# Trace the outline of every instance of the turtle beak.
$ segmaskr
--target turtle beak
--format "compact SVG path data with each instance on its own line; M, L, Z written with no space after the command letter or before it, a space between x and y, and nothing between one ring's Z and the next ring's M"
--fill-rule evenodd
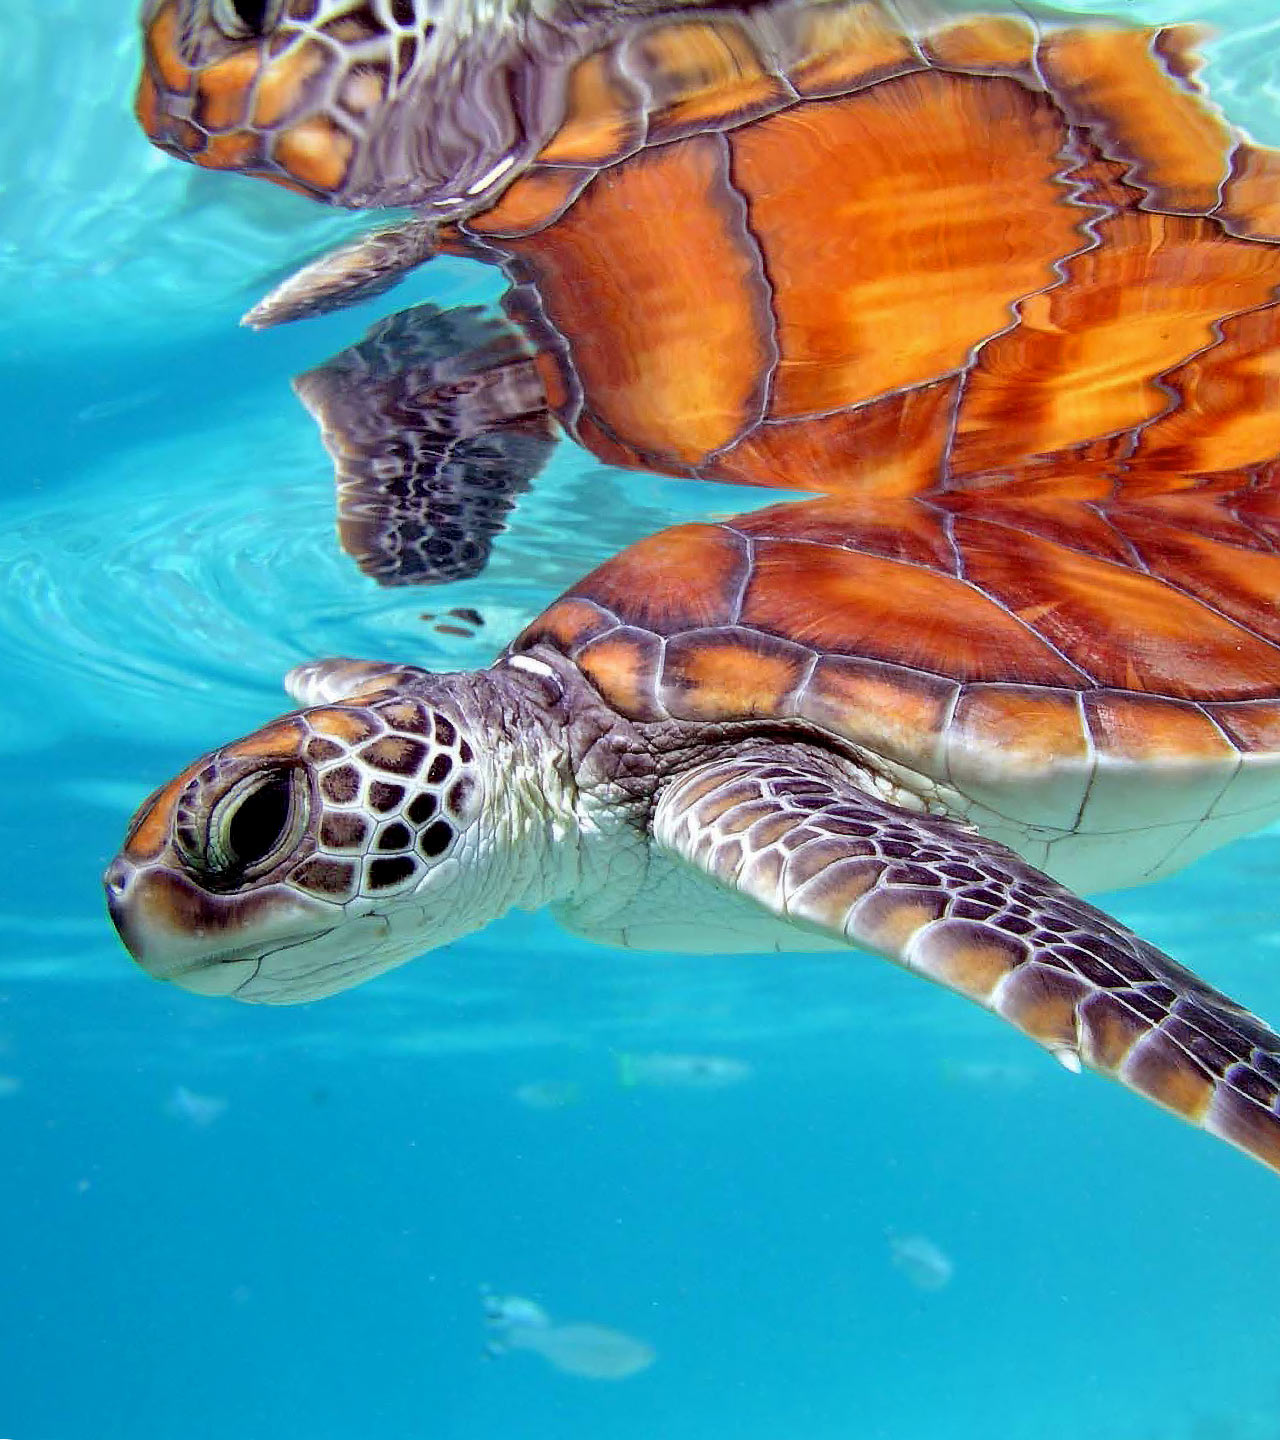
M255 976L264 953L333 923L325 908L299 896L272 889L265 895L239 899L207 895L185 879L162 867L139 867L123 855L116 857L103 876L108 911L119 936L134 960L151 976L197 994L209 996L233 995Z

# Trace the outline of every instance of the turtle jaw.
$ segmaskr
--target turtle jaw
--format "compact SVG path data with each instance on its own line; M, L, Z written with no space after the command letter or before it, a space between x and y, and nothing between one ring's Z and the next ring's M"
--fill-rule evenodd
M326 935L343 922L342 908L275 885L237 897L208 894L165 867L139 866L123 855L115 859L103 877L107 907L120 939L136 963L151 976L195 993L210 996L242 995L259 975L268 957Z
M475 919L432 897L430 880L407 903L379 908L314 901L280 885L234 897L210 895L168 869L139 867L122 854L103 875L107 907L121 940L137 964L152 977L197 995L232 998L249 1003L283 1005L310 1002L356 986L423 953L453 942L477 927Z

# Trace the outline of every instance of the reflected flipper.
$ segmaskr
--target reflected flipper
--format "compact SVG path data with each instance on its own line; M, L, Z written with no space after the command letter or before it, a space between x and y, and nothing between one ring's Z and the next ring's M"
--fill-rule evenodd
M373 230L307 264L287 278L247 312L240 323L252 329L264 329L301 319L314 318L376 298L398 284L405 275L438 254L435 225L416 217L396 225Z
M781 745L702 766L674 782L659 802L653 827L658 842L724 885L744 891L775 914L885 956L978 1002L1054 1052L1071 1070L1087 1064L1280 1171L1280 1038L1252 1014L1007 849L950 819L913 813L861 791L819 754Z
M508 323L472 306L446 311L425 304L395 315L374 325L361 342L294 380L294 388L321 427L324 443L335 463L341 543L363 571L383 585L436 583L473 577L486 565L493 536L501 530L515 500L543 466L555 442L555 430L535 363L521 335Z

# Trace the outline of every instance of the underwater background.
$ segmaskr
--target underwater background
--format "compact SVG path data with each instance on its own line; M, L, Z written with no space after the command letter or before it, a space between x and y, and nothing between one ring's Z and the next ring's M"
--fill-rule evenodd
M337 550L329 462L287 379L353 341L376 316L427 298L450 305L496 299L498 277L462 261L438 260L377 305L255 336L236 318L291 267L369 220L336 215L272 187L181 167L148 148L128 114L136 62L135 16L124 0L0 0L0 862L0 1435L6 1440L335 1440L358 1437L818 1440L1068 1440L1273 1440L1280 1435L1280 1187L1275 1176L1100 1079L1074 1077L990 1017L867 957L661 957L592 948L522 915L354 991L302 1008L261 1009L193 997L145 979L106 922L98 880L136 803L195 754L287 708L279 677L302 659L345 652L448 668L482 665L557 592L624 543L676 519L712 515L769 498L612 472L563 445L478 579L443 591L379 591ZM1107 898L1112 912L1274 1023L1280 1016L1280 833L1262 833L1155 887ZM1209 4L1172 0L1125 13L1216 24L1207 78L1215 98L1261 141L1280 145L1280 26L1270 0ZM484 1287L540 1304L555 1322L606 1326L637 1360L624 1380L545 1345L487 1354ZM473 606L485 622L470 638L421 617Z

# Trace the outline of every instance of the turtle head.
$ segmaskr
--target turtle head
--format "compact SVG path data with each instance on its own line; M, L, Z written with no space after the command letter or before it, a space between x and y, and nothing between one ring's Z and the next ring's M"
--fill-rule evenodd
M142 13L143 65L134 109L149 138L166 151L205 167L261 176L333 204L359 208L395 205L434 206L443 215L474 208L527 154L530 115L516 115L515 91L532 104L536 80L518 84L505 73L520 64L527 0L239 0L145 0Z
M294 712L196 761L141 805L105 878L108 906L124 945L147 972L196 992L271 1003L300 1002L338 991L479 927L508 907L513 855L509 827L502 824L501 742L481 754L475 718L488 674L436 676L399 667L378 667L378 679L342 699ZM293 693L304 692L314 667L303 667Z

